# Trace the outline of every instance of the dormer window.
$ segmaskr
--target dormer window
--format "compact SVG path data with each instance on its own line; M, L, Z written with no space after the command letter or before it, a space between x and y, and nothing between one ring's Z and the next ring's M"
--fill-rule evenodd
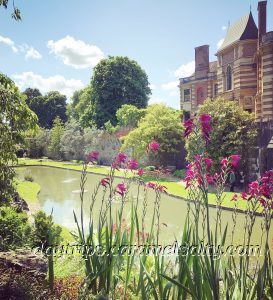
M226 76L226 89L227 91L232 90L232 83L233 79L232 70L231 66L229 66L227 67Z

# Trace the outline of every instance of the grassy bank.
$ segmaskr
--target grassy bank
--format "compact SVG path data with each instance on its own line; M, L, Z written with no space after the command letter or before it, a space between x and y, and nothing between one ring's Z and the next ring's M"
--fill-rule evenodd
M82 164L75 162L71 162L55 161L48 159L35 159L21 158L18 162L20 166L24 165L29 166L34 165L49 166L64 169L82 171ZM167 178L160 178L160 184L166 186L169 194L187 199L188 197L188 192L180 181L178 180ZM105 166L88 166L88 172L99 174L107 175L109 171L109 167ZM229 208L234 208L234 204L231 200L234 194L230 192L225 192L224 195L225 197L222 206ZM216 202L216 197L214 193L209 193L209 203L215 206ZM244 210L246 207L246 202L241 200L237 202L238 208ZM144 176L143 179L145 182L152 181L156 181L155 177L151 176ZM124 171L121 170L116 172L116 176L124 176ZM129 176L133 176L133 175L129 173Z

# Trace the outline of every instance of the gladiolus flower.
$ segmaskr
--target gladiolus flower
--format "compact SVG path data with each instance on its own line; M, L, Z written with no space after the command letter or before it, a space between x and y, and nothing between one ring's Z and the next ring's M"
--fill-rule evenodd
M212 130L212 128L210 124L211 118L212 117L208 114L201 114L199 118L200 124L201 122L201 127L202 135L206 141L206 143L208 143L210 139L210 134Z
M104 178L103 178L100 183L103 187L107 187L108 184L109 186L110 182L110 178L108 177Z
M126 193L126 189L127 190L124 184L125 183L122 183L118 184L116 189L115 191L123 197Z
M99 152L95 151L93 151L88 154L87 155L87 160L91 162L99 161L98 160L99 156Z
M157 152L160 146L160 144L155 141L153 141L148 145L147 150L147 152L151 152L152 151Z
M243 200L247 200L248 196L246 192L243 192L242 191L241 196Z
M156 184L152 182L149 182L145 185L149 188L154 189L156 188Z
M231 200L232 201L237 201L238 199L238 195L236 194L234 194Z
M157 188L158 191L161 192L166 193L167 187L162 185L159 185Z
M188 120L184 122L185 131L184 132L184 138L186 138L192 133L194 126L194 124L193 119L188 119Z
M132 159L133 160L128 160L128 161L127 165L128 169L132 170L136 170L137 169L137 165L138 165L136 160Z
M140 168L140 169L137 170L137 174L138 176L142 176L144 174L144 170Z
M214 180L213 176L208 175L206 176L208 184L210 185L214 185Z
M222 168L226 168L228 165L228 160L229 159L225 158L221 160L221 164Z
M208 170L210 170L210 169L212 166L213 161L209 158L204 158L205 163Z
M118 152L117 161L120 163L124 163L126 161L127 157L125 153L120 152L119 154Z
M231 155L230 157L231 161L231 164L233 168L238 168L240 160L241 159L240 155Z

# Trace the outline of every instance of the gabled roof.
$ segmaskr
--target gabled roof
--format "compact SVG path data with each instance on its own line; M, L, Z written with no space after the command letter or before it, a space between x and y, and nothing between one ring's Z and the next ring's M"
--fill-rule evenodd
M253 39L257 39L258 37L258 30L254 20L251 12L250 12L239 20L233 24L229 27L223 43L217 52L221 51L227 47L240 40Z

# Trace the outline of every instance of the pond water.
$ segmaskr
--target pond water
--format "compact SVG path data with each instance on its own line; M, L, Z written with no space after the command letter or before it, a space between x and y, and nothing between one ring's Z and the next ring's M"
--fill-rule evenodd
M73 215L73 209L80 218L80 179L81 173L71 170L66 170L54 168L33 166L31 167L17 168L16 171L19 177L23 178L26 172L31 174L35 181L41 186L41 190L38 196L41 208L50 215L53 208L53 217L55 222L72 230L76 228ZM176 240L179 240L182 232L187 210L187 202L164 194L163 193L160 207L161 225L160 239L165 244L172 243ZM101 178L106 177L102 175L88 174L85 188L84 211L84 217L87 227L89 219L89 207L92 193ZM238 214L235 235L234 244L238 245L242 244L245 218L245 214ZM130 214L131 202L135 200L137 186L133 184L129 194L131 200L126 203L124 214L125 219L130 219ZM222 211L222 223L224 227L227 223L229 227L228 239L230 239L233 224L232 217L232 212L228 211ZM257 218L253 233L252 244L259 245L261 237L261 218ZM149 191L148 199L147 224L151 221L154 196L154 191ZM93 219L96 220L100 208L99 197L94 207ZM216 209L210 208L210 216L212 220L216 218ZM113 202L113 211L121 206L119 202ZM272 241L273 233L271 228L270 240ZM122 180L117 178L115 184ZM142 207L140 201L140 214Z

